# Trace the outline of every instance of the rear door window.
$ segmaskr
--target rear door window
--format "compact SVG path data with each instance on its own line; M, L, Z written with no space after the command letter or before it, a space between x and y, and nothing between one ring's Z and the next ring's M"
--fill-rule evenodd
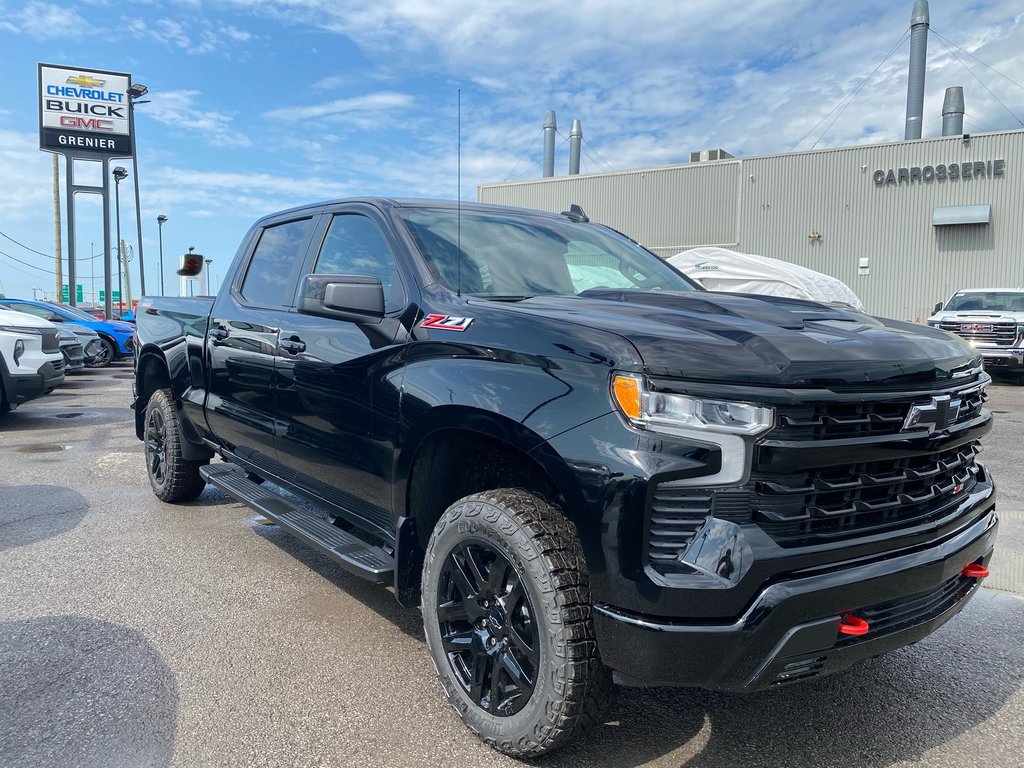
M289 306L294 294L297 272L301 266L314 221L311 217L265 227L262 232L249 264L240 289L241 295L246 302L260 306L273 308Z

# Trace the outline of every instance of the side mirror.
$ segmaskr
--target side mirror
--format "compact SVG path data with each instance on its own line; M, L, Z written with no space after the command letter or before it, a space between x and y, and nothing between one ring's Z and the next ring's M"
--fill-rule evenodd
M55 313L51 313L46 319L47 320L54 323L61 323L65 322L65 318L60 315Z
M380 323L384 315L385 303L383 288L379 278L361 275L311 274L302 278L297 309L298 313L363 323Z
M936 303L936 304L933 309L933 314L937 313L941 311L943 307L943 302L939 301L941 302Z

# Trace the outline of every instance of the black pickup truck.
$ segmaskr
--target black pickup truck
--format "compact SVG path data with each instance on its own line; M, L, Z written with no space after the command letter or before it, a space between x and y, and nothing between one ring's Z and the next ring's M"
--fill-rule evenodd
M134 409L153 491L168 503L194 499L209 482L301 538L353 573L392 586L403 605L421 605L427 644L446 695L468 727L497 749L518 757L543 754L602 717L615 683L755 691L823 675L923 638L958 612L986 577L997 529L994 484L977 455L992 417L985 407L987 377L975 350L948 333L808 301L705 292L634 241L588 219L578 206L563 214L451 202L356 199L313 205L268 216L248 232L216 298L144 298L138 307Z

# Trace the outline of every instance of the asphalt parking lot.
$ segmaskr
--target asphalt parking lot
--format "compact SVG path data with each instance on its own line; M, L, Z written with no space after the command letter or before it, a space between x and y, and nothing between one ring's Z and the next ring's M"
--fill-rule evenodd
M391 593L347 573L210 487L196 503L171 507L156 500L147 483L141 443L133 437L129 365L121 364L69 378L57 392L0 419L0 766L498 766L516 763L486 748L465 730L443 700L426 653L418 611L400 608ZM997 383L988 404L998 417L983 456L1000 487L1001 531L991 579L960 616L921 643L831 677L763 694L735 695L689 690L623 690L605 726L539 763L546 766L765 766L793 768L836 766L1019 766L1024 750L1024 458L1024 387Z

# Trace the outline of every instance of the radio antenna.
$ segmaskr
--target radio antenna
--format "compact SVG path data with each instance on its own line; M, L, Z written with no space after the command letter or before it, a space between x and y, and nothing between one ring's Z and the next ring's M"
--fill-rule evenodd
M457 296L461 299L461 282L462 262L461 239L461 89L458 89L458 109L457 132L457 182L458 186L457 193L457 255L458 273Z

